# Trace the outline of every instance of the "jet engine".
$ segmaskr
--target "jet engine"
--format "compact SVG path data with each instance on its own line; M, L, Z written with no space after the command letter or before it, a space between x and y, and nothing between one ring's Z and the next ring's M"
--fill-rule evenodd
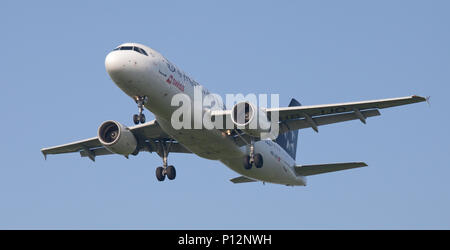
M232 122L233 122L237 129L241 129L251 136L256 137L260 137L262 133L269 132L271 124L267 117L266 113L261 109L256 109L251 103L247 102L241 102L234 105L232 109L231 118Z
M99 140L105 148L112 152L112 153L119 154L127 156L135 152L137 148L137 141L135 137L128 127L126 127L118 122L114 121L106 121L99 126L98 132L98 136Z

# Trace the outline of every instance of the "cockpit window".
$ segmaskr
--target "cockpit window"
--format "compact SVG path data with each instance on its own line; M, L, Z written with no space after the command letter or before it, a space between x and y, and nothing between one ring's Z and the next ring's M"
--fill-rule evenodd
M148 56L148 55L144 49L137 47L134 48L138 48L141 52L143 54L147 56Z
M133 46L123 46L116 48L112 51L121 50L133 50L137 52L146 56L148 56L148 55L145 50L139 47Z
M135 46L133 49L135 50L133 51L139 52L137 53L143 54L147 56L148 56L146 52L144 52L146 51L140 48Z
M124 46L120 47L120 50L133 50L133 47L131 46Z

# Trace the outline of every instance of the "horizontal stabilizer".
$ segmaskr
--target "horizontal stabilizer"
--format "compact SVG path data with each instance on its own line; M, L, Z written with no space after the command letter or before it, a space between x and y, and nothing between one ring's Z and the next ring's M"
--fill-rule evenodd
M234 178L230 180L232 182L236 184L241 183L256 182L256 180L251 179L244 176L239 176L241 177Z
M363 162L350 162L348 163L340 163L328 164L308 165L304 165L296 166L295 168L296 174L302 176L306 176L320 174L350 169L355 168L363 167L367 166L367 164Z

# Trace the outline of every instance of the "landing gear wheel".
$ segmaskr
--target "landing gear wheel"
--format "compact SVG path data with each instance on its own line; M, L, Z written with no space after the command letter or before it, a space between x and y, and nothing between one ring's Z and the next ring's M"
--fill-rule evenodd
M164 173L162 172L164 171L163 167L157 167L156 170L156 176L157 180L161 182L162 181L164 181L165 177Z
M251 159L249 155L245 155L243 159L243 162L244 168L248 170L252 168L252 164L250 160Z
M141 124L145 123L146 119L144 114L141 114L140 118L139 119L140 123L143 123Z
M170 151L171 146L174 142L171 140L159 140L157 145L158 145L156 151L163 161L163 164L161 168L161 166L156 169L156 176L159 182L160 181L164 181L165 177L167 176L169 180L171 180L175 179L176 175L176 171L173 165L168 165L168 155Z
M133 116L133 120L134 124L137 124L135 125L139 124L140 120L139 115L135 114Z
M259 154L255 154L254 157L254 163L256 168L261 168L263 165L263 159L262 155L258 153Z
M171 180L175 179L176 175L176 171L174 167L174 166L171 165L167 167L166 170L166 174L169 180Z

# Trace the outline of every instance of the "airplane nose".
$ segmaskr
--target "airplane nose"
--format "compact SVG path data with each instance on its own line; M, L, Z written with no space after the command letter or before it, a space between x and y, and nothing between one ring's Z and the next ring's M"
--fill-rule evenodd
M149 62L146 56L140 55L137 51L131 50L116 50L118 49L112 51L106 56L105 61L105 66L106 70L110 77L112 81L124 91L133 91L137 89L142 87L142 85L146 80L149 73L148 66ZM125 48L129 48L129 46Z
M114 52L116 51L113 51L108 54L105 59L105 66L106 70L111 77L111 78L115 78L126 66L123 62L122 56L117 53Z
M105 66L106 70L113 81L117 84L129 84L140 80L142 73L142 68L143 62L138 60L135 56L133 51L112 51L106 56L105 61Z

